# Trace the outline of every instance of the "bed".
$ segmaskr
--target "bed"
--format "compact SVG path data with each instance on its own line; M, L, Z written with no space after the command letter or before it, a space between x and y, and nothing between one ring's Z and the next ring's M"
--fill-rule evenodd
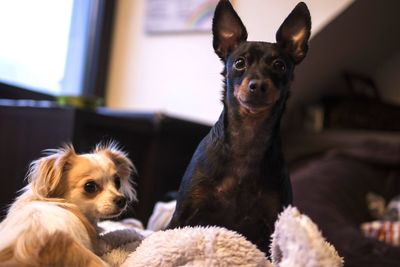
M400 132L392 132L363 131L349 130L328 130L317 133L298 133L286 143L287 158L290 166L294 197L294 204L302 212L308 215L319 226L327 240L335 246L339 253L345 260L345 265L350 267L357 266L400 266L400 248L364 236L360 229L360 224L374 220L367 205L366 196L370 191L384 197L387 201L400 193Z

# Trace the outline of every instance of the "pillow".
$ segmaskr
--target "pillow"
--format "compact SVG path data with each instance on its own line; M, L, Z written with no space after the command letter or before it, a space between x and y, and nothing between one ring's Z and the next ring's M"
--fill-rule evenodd
M366 237L375 239L386 243L395 246L400 246L400 222L390 221L372 221L374 222L369 222L361 224L361 229L363 233Z

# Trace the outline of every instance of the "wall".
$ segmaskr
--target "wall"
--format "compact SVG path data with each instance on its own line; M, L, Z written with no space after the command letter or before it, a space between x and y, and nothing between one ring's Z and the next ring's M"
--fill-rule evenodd
M285 117L293 121L298 121L295 115L306 105L332 95L348 93L343 75L344 72L360 74L374 78L384 100L392 102L398 102L400 93L397 89L400 85L398 75L400 68L400 37L398 33L398 11L400 7L400 0L387 0L383 1L356 1L320 32L312 38L308 55L302 63L297 67L294 80L292 84L292 93L288 103Z
M192 34L146 35L144 31L144 20L145 0L118 0L117 12L112 49L110 70L107 88L107 106L111 108L141 111L159 111L166 112L171 115L208 123L212 123L217 119L222 108L221 102L222 78L220 74L222 68L222 64L214 53L211 45L212 39L211 34ZM246 26L249 33L249 40L257 40L274 41L275 33L279 26L298 1L292 0L236 0L236 9ZM306 0L312 16L314 34L350 4L355 0Z

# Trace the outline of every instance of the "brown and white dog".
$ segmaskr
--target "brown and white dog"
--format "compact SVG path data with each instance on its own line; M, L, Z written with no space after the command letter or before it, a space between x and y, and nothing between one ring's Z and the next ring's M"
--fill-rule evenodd
M108 266L96 255L97 237L96 223L99 219L110 218L120 215L126 208L128 201L136 200L136 193L131 184L131 174L135 172L135 168L124 152L118 149L114 142L107 145L98 145L92 153L78 155L70 144L61 149L47 151L48 155L33 162L27 175L29 184L23 189L21 194L12 205L5 220L0 224L0 266Z

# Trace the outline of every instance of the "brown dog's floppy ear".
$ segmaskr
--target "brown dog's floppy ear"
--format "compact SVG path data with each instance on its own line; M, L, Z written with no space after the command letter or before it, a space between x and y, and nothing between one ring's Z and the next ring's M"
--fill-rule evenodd
M63 190L59 186L62 181L63 176L68 167L68 163L71 158L76 155L74 149L71 145L67 145L61 149L51 150L46 151L51 154L32 162L27 177L33 191L37 196L44 198L57 198L62 197Z
M293 10L288 16L278 30L276 34L276 40L279 46L288 52L296 64L300 63L304 58L307 52L308 48L308 40L310 36L311 32L311 19L309 11L305 3L299 2Z
M213 46L216 53L222 60L226 59L227 55L241 43L247 41L247 32L245 27L237 14L228 0L220 0L216 8L214 15L212 28L213 36Z
M119 148L117 143L113 141L108 141L110 142L101 143L96 146L95 152L98 153L104 152L114 163L117 169L118 174L121 176L121 190L127 198L131 201L137 201L137 197L135 189L132 186L133 181L131 181L131 176L137 176L137 171L131 160L128 157L126 153Z

